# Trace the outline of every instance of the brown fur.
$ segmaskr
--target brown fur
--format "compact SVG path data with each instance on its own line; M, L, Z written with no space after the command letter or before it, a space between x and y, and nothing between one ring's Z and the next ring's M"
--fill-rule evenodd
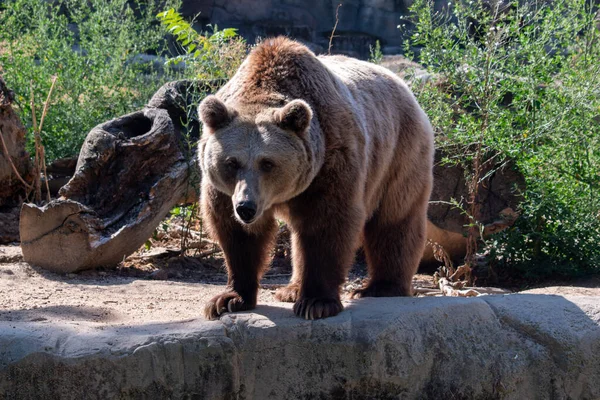
M293 276L290 285L276 293L280 300L295 302L294 313L309 319L333 316L342 310L339 291L359 245L363 242L369 266L370 282L353 296L410 296L412 279L425 246L426 210L432 184L433 134L427 118L404 83L384 68L345 57L317 57L304 46L285 38L267 39L254 49L228 84L213 97L201 103L199 112L204 124L204 134L199 147L199 158L203 174L202 204L205 221L225 251L231 289L213 299L204 310L208 318L215 318L223 312L254 308L259 280L272 246L276 216L286 221L292 233ZM239 206L254 205L257 213L252 221L243 223Z
M466 254L467 244L467 240L465 236L460 233L450 231L443 229L428 221L427 224L427 239L440 245L447 254L453 263L460 263L464 258ZM440 262L435 259L433 249L431 245L427 244L422 255L420 263L421 266L426 269L435 269L440 266Z

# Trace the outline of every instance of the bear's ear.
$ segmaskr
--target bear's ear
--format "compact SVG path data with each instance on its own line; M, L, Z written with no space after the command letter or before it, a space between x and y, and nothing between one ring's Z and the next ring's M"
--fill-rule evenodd
M213 130L219 129L225 126L231 122L232 117L226 105L214 95L209 95L199 104L198 113L200 119L205 125Z
M311 108L304 100L297 99L290 102L276 112L275 117L277 125L283 129L292 131L298 134L303 134L309 127L313 114Z

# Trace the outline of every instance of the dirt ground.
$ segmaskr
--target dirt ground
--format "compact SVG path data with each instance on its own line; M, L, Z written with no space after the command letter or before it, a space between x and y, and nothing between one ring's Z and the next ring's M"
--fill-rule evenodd
M0 323L35 321L42 323L61 322L93 324L101 328L106 325L128 325L152 322L180 321L198 318L201 314L201 306L212 297L224 289L227 278L219 252L203 258L193 256L181 257L173 251L158 247L147 250L143 249L130 257L116 269L87 271L76 274L59 275L23 263L19 246L0 246ZM276 258L261 283L259 303L273 302L274 289L285 284L290 278L289 264ZM582 281L531 289L526 293L558 294L600 296L600 276ZM353 267L343 288L345 297L350 290L359 286L366 275L364 265L358 264ZM432 276L420 274L415 277L415 287L433 287Z

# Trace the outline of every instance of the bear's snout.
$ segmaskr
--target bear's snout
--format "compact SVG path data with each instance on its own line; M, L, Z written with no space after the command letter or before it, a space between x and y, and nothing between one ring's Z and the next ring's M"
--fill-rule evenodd
M256 203L252 201L242 201L236 205L235 209L236 213L241 220L246 223L252 222L256 214L257 208Z

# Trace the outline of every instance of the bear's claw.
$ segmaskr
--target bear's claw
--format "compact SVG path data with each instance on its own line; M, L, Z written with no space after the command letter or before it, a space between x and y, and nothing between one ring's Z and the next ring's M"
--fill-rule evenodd
M218 319L223 314L227 312L246 311L254 308L254 305L248 304L234 291L229 291L220 294L212 298L204 308L204 315L206 319L213 320Z
M293 306L293 310L296 315L309 320L331 317L336 315L343 310L343 306L339 298L305 298L297 301Z
M274 296L276 300L283 302L292 302L292 303L296 302L299 296L299 292L300 288L299 285L293 284L288 285L277 289Z

